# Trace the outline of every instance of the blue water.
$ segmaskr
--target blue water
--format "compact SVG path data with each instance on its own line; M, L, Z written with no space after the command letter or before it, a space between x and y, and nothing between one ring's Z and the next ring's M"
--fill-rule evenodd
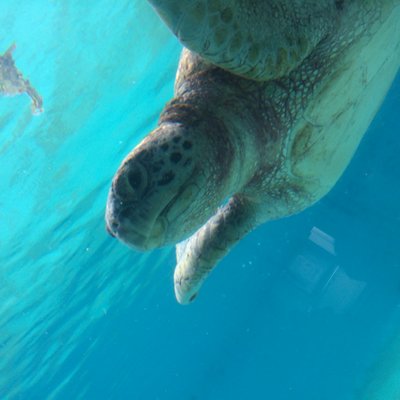
M73 399L216 400L235 399L314 400L400 400L400 185L400 119L400 79L399 75L343 178L325 198L302 214L262 226L243 240L215 270L194 304L184 308L176 303L173 293L174 252L169 248L143 254L130 250L108 236L104 229L104 209L109 183L122 158L155 126L160 109L171 96L180 46L145 2L100 0L93 2L36 0L2 0L0 15L0 53L16 41L15 61L43 97L45 113L33 117L27 96L0 99L0 399Z

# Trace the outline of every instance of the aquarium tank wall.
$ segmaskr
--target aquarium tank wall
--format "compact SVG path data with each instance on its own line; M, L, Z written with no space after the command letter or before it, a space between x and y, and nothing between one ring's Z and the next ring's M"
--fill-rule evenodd
M327 195L302 213L262 225L243 239L219 264L193 304L184 307L176 302L173 289L175 251L172 245L146 253L130 249L108 235L103 221L110 182L122 160L156 125L161 110L173 94L174 79L182 46L146 1L20 0L2 0L0 11L0 54L16 43L12 55L16 68L37 92L0 97L0 399L14 400L71 399L221 400L258 399L293 400L400 400L400 161L400 76L398 75L345 173Z

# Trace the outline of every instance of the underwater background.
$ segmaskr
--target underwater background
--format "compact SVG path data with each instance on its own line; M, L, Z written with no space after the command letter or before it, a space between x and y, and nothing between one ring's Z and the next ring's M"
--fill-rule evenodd
M0 97L0 399L90 399L199 400L252 399L296 400L400 400L400 118L400 76L396 79L380 111L370 127L348 169L333 190L317 204L299 215L264 225L246 237L217 267L192 306L178 306L173 291L174 249L168 248L148 253L134 252L107 235L104 226L104 208L111 179L124 156L154 127L164 104L172 95L174 77L181 47L145 1L99 1L2 0L0 12L0 54L15 42L14 58L18 67L43 97L45 113L33 117L28 96Z

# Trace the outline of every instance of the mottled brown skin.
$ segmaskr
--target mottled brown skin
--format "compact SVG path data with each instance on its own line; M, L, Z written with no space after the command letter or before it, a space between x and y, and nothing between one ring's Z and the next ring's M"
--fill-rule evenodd
M184 304L193 300L204 280L215 265L242 237L261 223L294 214L313 204L330 190L346 167L393 79L400 62L400 25L396 22L400 16L400 2L395 0L384 3L357 0L353 2L336 2L335 29L329 30L302 61L285 75L262 81L247 78L210 63L200 56L188 50L183 50L176 81L174 98L162 112L158 127L126 157L113 180L106 211L107 228L111 234L131 246L144 250L177 242L177 265L174 278L177 300ZM373 54L363 52L369 46ZM373 95L374 103L368 100ZM356 116L363 115L362 121Z
M13 43L9 48L0 58L0 94L4 96L14 96L26 93L32 100L31 110L34 115L43 112L43 103L42 98L36 90L30 83L28 79L24 79L22 73L18 70L12 57L12 54L17 46Z

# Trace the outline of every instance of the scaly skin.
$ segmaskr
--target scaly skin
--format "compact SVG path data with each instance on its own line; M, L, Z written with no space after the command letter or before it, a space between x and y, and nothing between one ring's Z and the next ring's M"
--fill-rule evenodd
M144 250L177 242L177 265L174 276L176 297L183 305L193 300L205 279L221 258L245 235L261 223L294 214L309 206L326 194L341 176L380 105L400 65L400 0L380 1L335 2L339 7L334 29L320 40L303 60L286 75L261 81L240 76L210 63L200 56L188 50L183 50L175 86L175 96L161 114L158 127L126 157L114 178L108 199L106 217L109 232L131 246Z
M330 0L322 0L318 2L311 0L205 0L196 1L166 0L149 0L158 13L185 47L199 54L207 60L234 73L251 79L264 80L284 76L300 64L315 47L320 40L334 29L343 3Z

